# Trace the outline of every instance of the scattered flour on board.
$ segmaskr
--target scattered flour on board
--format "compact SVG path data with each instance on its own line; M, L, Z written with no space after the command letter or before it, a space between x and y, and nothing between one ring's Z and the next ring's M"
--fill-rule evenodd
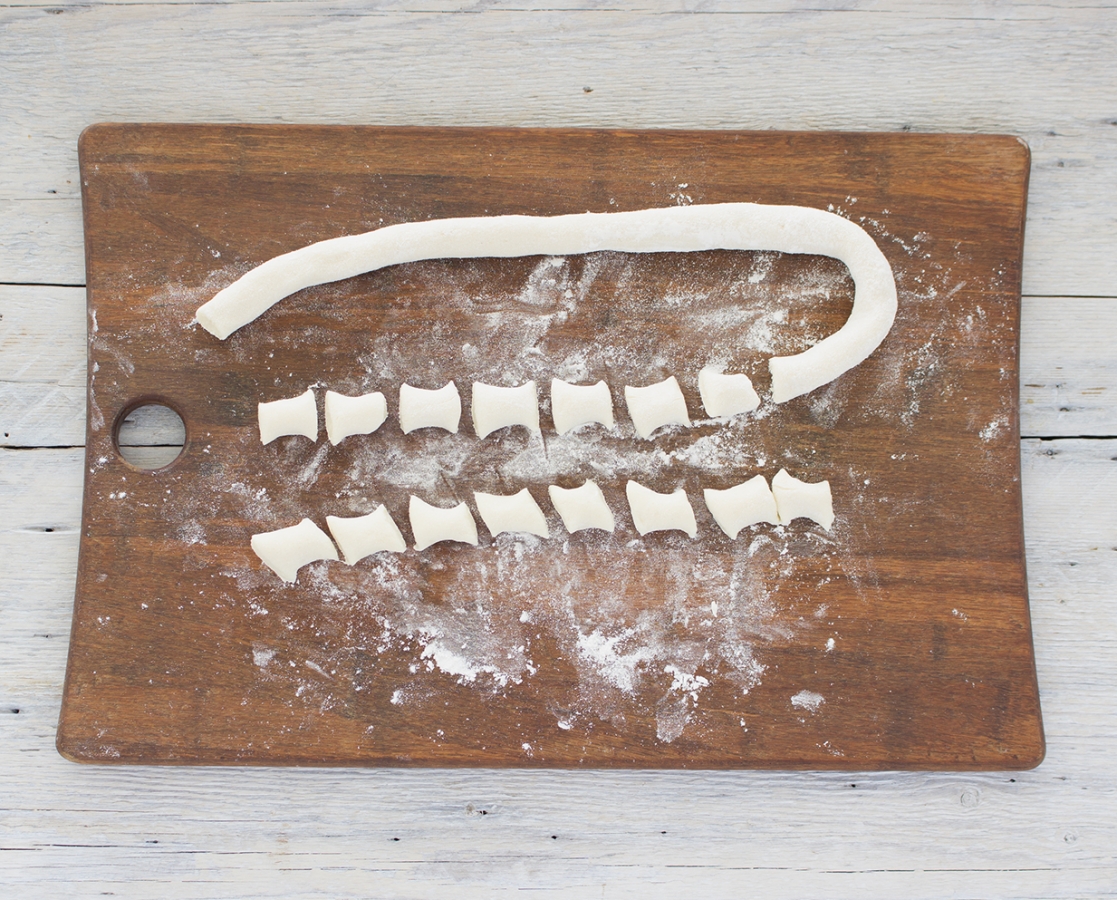
M576 685L554 714L561 731L639 713L653 715L659 740L673 742L701 717L704 697L727 685L740 696L762 684L765 647L794 643L812 603L823 609L826 590L847 580L868 601L876 594L876 576L858 552L866 518L880 514L872 487L841 459L816 467L811 446L794 446L783 427L784 413L765 396L767 357L798 352L824 338L828 329L808 314L817 304L840 304L849 294L848 276L833 260L782 272L780 254L743 254L711 266L703 254L681 255L670 285L647 284L639 260L620 253L539 260L511 295L443 278L441 263L415 263L413 277L427 277L437 304L481 323L467 335L437 324L421 334L376 334L353 366L366 390L384 390L392 410L400 382L438 388L446 380L440 360L458 359L477 381L510 385L536 379L545 416L551 377L583 383L605 378L613 392L619 426L611 433L592 425L561 436L510 431L482 443L472 434L466 411L460 434L423 434L332 447L288 444L260 451L246 422L245 455L259 467L261 452L298 487L291 498L268 496L251 471L230 469L221 499L179 497L178 538L203 552L207 534L196 525L228 510L268 530L310 515L366 513L383 501L405 531L408 492L436 502L471 500L472 489L508 492L526 484L547 511L544 484L597 480L619 520L617 533L585 532L567 537L556 514L548 512L549 541L521 535L482 536L482 548L448 548L438 554L377 554L354 567L319 562L302 570L297 588L279 586L248 552L220 571L232 583L224 601L249 603L257 616L286 607L288 628L322 635L322 654L314 660L286 660L281 648L252 650L262 678L290 680L300 701L332 707L345 672L358 691L369 672L352 661L364 654L396 653L409 659L412 674L441 678L495 696L529 679L557 656L573 669ZM814 426L833 429L848 415L856 395L858 415L884 417L914 428L926 398L957 390L947 360L950 343L996 340L978 307L956 322L941 317L942 304L965 287L925 264L927 235L900 242L913 265L896 270L901 306L897 326L927 333L913 352L898 352L886 339L875 362L884 377L854 393L853 372L806 400ZM729 486L761 472L770 478L782 464L808 480L830 479L839 516L831 534L809 526L752 526L734 543L720 535L701 503L700 485ZM701 527L696 543L677 533L638 536L628 521L622 486L628 477L687 489ZM649 384L673 373L685 387L696 427L666 429L650 441L637 441L623 408L623 384ZM752 375L766 402L753 414L717 421L700 418L696 374L707 363ZM599 315L604 303L610 310L589 346L571 323ZM820 694L801 690L790 702L814 714L825 701ZM400 687L390 695L393 705L428 702L423 692ZM671 322L674 338L647 344L655 322ZM290 596L318 597L319 609L291 608ZM1004 425L998 417L980 431L990 441ZM719 552L694 552L703 541ZM891 238L878 221L877 237Z
M610 683L626 693L631 693L636 685L638 667L646 665L651 654L648 647L637 644L632 652L626 653L618 651L617 646L629 643L634 635L636 629L628 629L622 632L607 636L597 629L588 635L578 635L576 645L580 657L585 659Z
M806 690L802 690L791 697L790 701L793 707L805 710L813 714L818 712L821 707L825 702L824 696L816 692Z
M259 647L252 650L253 661L255 665L261 668L265 668L274 658L276 654L275 650L268 648Z
M982 428L979 435L983 442L990 442L995 440L1009 428L1009 422L1007 416L995 418Z

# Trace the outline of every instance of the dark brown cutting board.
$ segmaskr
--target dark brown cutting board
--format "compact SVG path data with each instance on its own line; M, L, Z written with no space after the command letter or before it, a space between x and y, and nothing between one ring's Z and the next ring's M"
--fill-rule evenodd
M80 563L58 747L68 758L91 762L474 766L929 768L1034 767L1044 754L1024 570L1017 410L1020 265L1029 158L1025 145L1005 136L247 126L108 125L88 129L80 142L90 313L89 429ZM518 213L546 215L727 201L797 204L832 209L864 225L894 266L901 304L893 331L867 362L810 395L725 422L703 419L695 379L708 361L748 373L765 393L768 357L802 350L843 323L853 292L843 265L826 258L735 252L419 262L300 292L221 343L191 322L197 306L256 263L314 241L414 219ZM248 549L251 533L387 505L406 535L409 493L439 504L528 487L550 517L549 540L482 534L481 547L454 545L303 568L297 585L283 585ZM545 401L550 377L610 383L620 426L555 436L544 403L542 439L511 428L480 442L469 427L469 383L539 380ZM732 542L715 527L700 493L784 468L807 481L830 480L838 518L831 533L802 518L788 527L753 526ZM256 402L295 395L311 385L351 393L383 389L393 416L377 433L339 444L288 437L262 447L256 431ZM122 461L113 428L140 400L158 397L182 414L188 437L182 457L165 469L145 472ZM466 401L461 434L401 433L394 417L400 383L435 388L455 378ZM623 388L674 376L680 380L696 425L635 439L623 405ZM661 491L687 488L700 533L636 535L623 496L628 477ZM546 499L546 484L573 485L597 480L618 517L618 532L566 534Z

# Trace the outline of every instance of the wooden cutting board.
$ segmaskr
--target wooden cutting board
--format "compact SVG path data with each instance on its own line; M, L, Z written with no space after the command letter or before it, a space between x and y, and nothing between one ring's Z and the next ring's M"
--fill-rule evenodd
M65 757L87 762L476 766L917 768L1018 768L1038 765L1044 748L1026 593L1017 417L1019 285L1029 152L1017 139L995 136L244 126L98 125L80 140L89 303L89 419L80 565L58 745ZM697 371L711 361L748 374L767 392L767 358L800 351L838 328L849 314L853 287L842 264L820 257L733 252L418 262L297 293L222 343L192 323L195 308L252 266L313 241L415 219L517 213L546 215L728 201L797 204L834 210L864 225L893 265L901 301L894 329L870 360L813 394L724 422L705 419L697 391ZM550 539L482 533L481 546L450 545L305 567L295 585L282 584L249 550L250 535L300 521L366 513L384 502L409 538L408 495L443 504L528 487L549 516ZM786 527L752 526L733 542L715 527L700 493L784 469L806 481L830 480L838 519L830 533L803 518ZM260 445L255 405L307 389L386 393L392 418L376 433L339 444L291 437ZM153 398L178 410L186 424L186 449L170 467L146 472L122 460L113 437L125 413ZM517 383L529 377L541 383L543 437L515 428L479 441L468 424L470 382ZM550 378L609 382L619 427L555 435L546 401ZM623 388L671 376L679 378L695 424L638 440L623 409ZM436 388L455 379L466 401L461 433L401 432L394 416L400 383ZM629 477L660 491L687 489L700 534L636 534L623 496ZM566 533L546 498L547 484L574 486L589 477L600 484L618 519L617 533Z

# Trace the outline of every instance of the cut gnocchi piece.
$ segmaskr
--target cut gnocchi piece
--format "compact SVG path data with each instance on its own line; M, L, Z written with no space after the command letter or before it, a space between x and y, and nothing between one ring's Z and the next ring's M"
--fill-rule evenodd
M780 524L775 498L765 478L760 474L751 479L728 489L705 489L703 493L706 505L718 525L731 539L735 539L743 528L762 522Z
M591 385L573 385L558 379L551 379L551 403L552 417L557 434L564 434L583 425L599 423L611 430L614 426L613 404L610 389L603 380Z
M349 396L328 390L325 395L324 404L324 417L328 439L332 445L336 445L345 438L354 435L370 434L376 431L387 418L387 403L384 394L378 391L358 396Z
M529 533L545 538L550 536L546 520L540 508L528 490L524 488L514 495L499 495L480 492L473 492L481 518L494 538L502 532L517 533Z
M829 531L835 517L833 510L831 489L828 481L813 483L804 482L790 475L785 469L781 469L772 480L772 489L781 524L787 524L799 517L809 518Z
M743 374L727 374L711 365L700 370L698 381L703 406L709 416L716 418L727 417L757 409L761 401L749 377Z
M386 506L381 505L373 512L364 516L352 517L326 516L327 525L346 563L352 565L377 552L387 551L399 553L406 551L406 542Z
M282 436L297 435L316 440L318 433L318 421L316 401L313 390L309 388L304 393L294 397L258 404L258 418L261 441L265 445Z
M659 428L667 425L676 424L690 427L691 423L684 398L675 376L671 376L658 383L644 387L625 386L625 396L630 416L640 438L648 439Z
M503 387L474 382L472 390L472 418L476 434L482 438L499 429L514 426L524 426L531 432L540 433L538 401L536 385L533 380L517 387Z
M599 486L588 479L581 487L568 489L553 485L549 486L548 491L552 503L559 514L567 531L571 533L588 529L599 529L610 532L615 531L615 518Z
M409 517L416 550L423 550L439 542L448 541L464 543L475 546L479 543L476 524L465 502L448 509L434 506L412 495L409 502Z
M399 423L404 434L423 428L438 428L457 434L461 415L461 399L455 383L451 381L442 388L435 390L417 388L405 383L401 385L399 395Z
M338 553L331 539L310 519L304 518L296 525L253 535L250 542L253 550L262 561L285 582L295 582L300 567L319 560L338 560Z
M685 491L681 488L669 494L658 493L630 479L626 485L626 493L635 527L642 536L657 531L680 530L693 539L697 533L697 525L693 511Z

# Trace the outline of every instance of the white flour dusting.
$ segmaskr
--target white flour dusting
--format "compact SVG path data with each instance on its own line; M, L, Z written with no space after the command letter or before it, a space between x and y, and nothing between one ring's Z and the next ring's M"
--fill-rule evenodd
M635 687L638 676L637 669L646 665L652 655L649 647L640 645L639 641L633 641L635 629L626 630L608 637L598 630L588 635L578 635L576 642L579 658L584 660L608 682L622 691L631 694ZM626 653L618 650L618 646L634 646L633 651Z
M811 713L817 713L825 702L824 696L816 692L806 690L802 690L790 698L790 702L794 707L805 710Z
M847 315L852 288L844 268L831 259L791 266L780 254L685 254L674 259L666 283L637 257L610 253L530 261L515 284L493 287L480 263L432 261L397 268L425 288L386 312L361 354L322 382L344 392L383 390L393 413L401 382L437 389L456 372L485 383L515 385L532 377L540 386L543 435L512 429L478 441L469 425L467 382L457 375L465 403L462 432L400 434L392 419L377 433L332 446L285 438L261 448L253 421L245 418L240 469L224 458L203 493L178 489L167 505L168 534L189 547L199 567L212 564L206 540L236 542L221 531L224 518L242 516L263 532L311 516L365 514L384 502L407 536L406 495L442 504L472 499L473 489L507 494L526 485L548 515L551 539L482 534L480 548L441 546L428 553L377 554L356 566L319 562L301 570L298 586L284 587L246 550L221 557L219 600L319 644L320 653L293 657L272 640L251 650L261 678L288 688L293 701L324 710L344 703L343 692L368 690L374 666L354 658L404 657L412 681L392 688L391 703L399 707L442 704L439 683L496 698L561 665L569 692L551 709L558 732L647 715L660 742L672 742L701 728L713 695L744 697L763 683L767 648L808 641L822 653L835 653L834 622L825 615L829 593L848 588L867 605L880 595L877 574L863 552L878 521L921 500L887 496L842 448L827 447L824 437L854 416L882 418L911 433L932 400L964 394L949 358L960 347L999 341L980 306L964 305L961 317L943 317L942 309L968 288L927 261L928 235L896 239L910 261L896 269L901 309L895 326L926 337L905 353L888 338L869 362L785 410L767 397L767 357L799 352L825 337ZM719 532L701 502L701 486L724 488L760 473L770 478L782 466L808 481L830 479L838 518L831 533L801 520L792 526L751 526L734 543ZM623 405L623 385L651 383L675 374L683 387L695 427L664 429L648 442L636 438ZM686 488L700 525L694 543L680 533L637 535L622 492L629 477L662 491ZM612 389L618 425L613 432L593 424L561 436L548 427L550 378L586 383L604 379ZM545 485L576 486L589 477L598 482L618 519L617 533L584 532L568 537L546 499ZM706 419L697 394L697 372L708 363L749 374L765 401L757 412L724 420ZM224 353L265 373L258 384L300 389L267 349L283 343L265 324L222 347L199 352L198 365L220 365ZM296 337L302 353L331 347L329 297L342 286L314 288L324 322ZM204 296L242 273L228 268L195 289L168 289L161 302L193 310ZM974 440L994 441L1009 427L1007 415L973 422ZM99 330L92 347L124 371L128 357ZM817 714L826 698L806 689L791 697L792 707ZM403 327L420 301L436 311L421 329ZM263 473L293 485L288 496L269 492ZM891 455L894 466L919 464L915 449ZM890 242L884 222L862 222Z
M253 648L252 653L254 665L264 669L274 658L277 652L274 649L262 648Z

